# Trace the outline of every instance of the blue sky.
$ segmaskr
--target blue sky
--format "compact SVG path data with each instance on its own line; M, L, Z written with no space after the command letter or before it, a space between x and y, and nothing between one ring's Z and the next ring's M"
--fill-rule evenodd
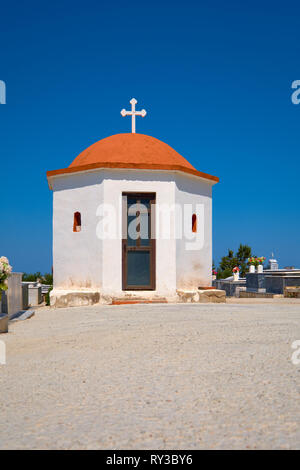
M180 1L112 1L108 2L90 1L81 2L60 0L51 2L29 1L8 2L1 6L1 39L0 78L7 84L7 105L0 105L1 202L0 255L8 256L15 271L51 271L52 194L48 188L45 174L47 170L66 167L87 146L109 135L130 131L130 119L121 118L120 109L129 107L129 99L133 96L138 99L138 106L147 110L147 118L137 120L137 132L154 136L166 142L184 156L199 170L219 176L221 182L214 187L213 241L215 262L230 248L237 249L239 242L251 244L256 255L268 257L273 249L281 265L300 265L299 236L300 229L299 160L300 107L291 103L291 82L300 78L300 5L296 2Z

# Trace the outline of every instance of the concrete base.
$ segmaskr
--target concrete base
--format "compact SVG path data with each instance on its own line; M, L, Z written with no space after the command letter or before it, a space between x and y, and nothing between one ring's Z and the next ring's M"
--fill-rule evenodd
M177 293L178 297L178 301L184 303L222 303L226 302L226 293L224 290L212 289L204 289L206 290L190 291L186 291L178 290Z
M3 333L7 333L8 331L8 315L0 315L0 334Z
M177 290L177 297L160 297L152 292L147 296L141 295L141 293L135 292L126 292L124 296L120 297L108 296L103 295L98 291L67 291L55 289L50 292L50 303L51 307L62 308L78 306L78 307L92 305L99 303L104 304L111 304L116 305L120 304L149 303L164 303L168 302L191 303L196 303L213 302L217 303L226 302L226 292L223 290L214 289L196 290Z
M86 306L92 305L96 304L100 302L100 293L97 291L74 291L74 292L59 290L52 290L50 293L50 303L51 307L60 308Z
M105 295L107 296L101 294L101 298L100 303L112 304L114 305L128 303L126 304L135 303L157 303L176 302L177 298L176 296L166 296L168 297L158 295L155 291L144 291L138 290L136 291L125 291L121 292L121 295Z

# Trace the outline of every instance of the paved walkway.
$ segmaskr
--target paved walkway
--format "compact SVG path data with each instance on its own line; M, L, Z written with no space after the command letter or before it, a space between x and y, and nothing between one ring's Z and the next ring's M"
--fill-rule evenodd
M79 449L99 448L116 449L270 448L275 449L300 448L300 409L299 405L300 365L292 365L292 342L300 339L300 303L296 301L285 302L216 304L100 306L54 310L47 308L38 309L34 318L10 325L10 333L0 337L7 345L7 364L0 367L0 448Z

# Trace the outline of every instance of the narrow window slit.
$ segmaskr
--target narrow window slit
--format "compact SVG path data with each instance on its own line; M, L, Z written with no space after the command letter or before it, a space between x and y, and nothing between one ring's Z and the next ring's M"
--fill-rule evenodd
M75 212L74 214L73 231L74 232L80 232L81 230L81 213L79 212Z
M197 218L196 214L193 214L192 217L192 232L195 232L193 233L197 232Z

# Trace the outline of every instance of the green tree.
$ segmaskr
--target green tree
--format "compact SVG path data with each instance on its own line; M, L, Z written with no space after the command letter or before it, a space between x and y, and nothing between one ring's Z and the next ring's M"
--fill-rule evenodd
M47 306L50 306L50 291L54 289L53 288L52 286L47 293L45 297L45 301Z
M250 246L241 244L240 245L235 255L233 250L228 249L228 254L222 258L219 265L218 274L218 279L223 279L232 275L232 269L237 265L240 269L240 273L241 277L245 277L248 265L247 259L252 256L252 251Z
M239 248L236 254L237 260L238 260L238 264L237 264L240 268L240 273L241 277L245 277L246 272L247 270L248 264L247 260L252 256L252 251L250 246L240 244Z
M218 279L224 279L224 278L232 276L232 269L236 266L238 265L238 260L236 256L234 256L234 254L233 250L228 249L228 253L227 256L222 257L222 258L219 265L218 275Z
M35 272L37 273L23 273L22 280L25 282L36 282L38 279L42 284L53 285L53 275L49 273L46 273L42 275L40 272Z
M22 280L25 282L35 282L37 280L38 276L38 274L41 274L39 273L23 273Z
M43 283L47 284L48 285L53 285L53 275L51 273L47 273L43 275Z

